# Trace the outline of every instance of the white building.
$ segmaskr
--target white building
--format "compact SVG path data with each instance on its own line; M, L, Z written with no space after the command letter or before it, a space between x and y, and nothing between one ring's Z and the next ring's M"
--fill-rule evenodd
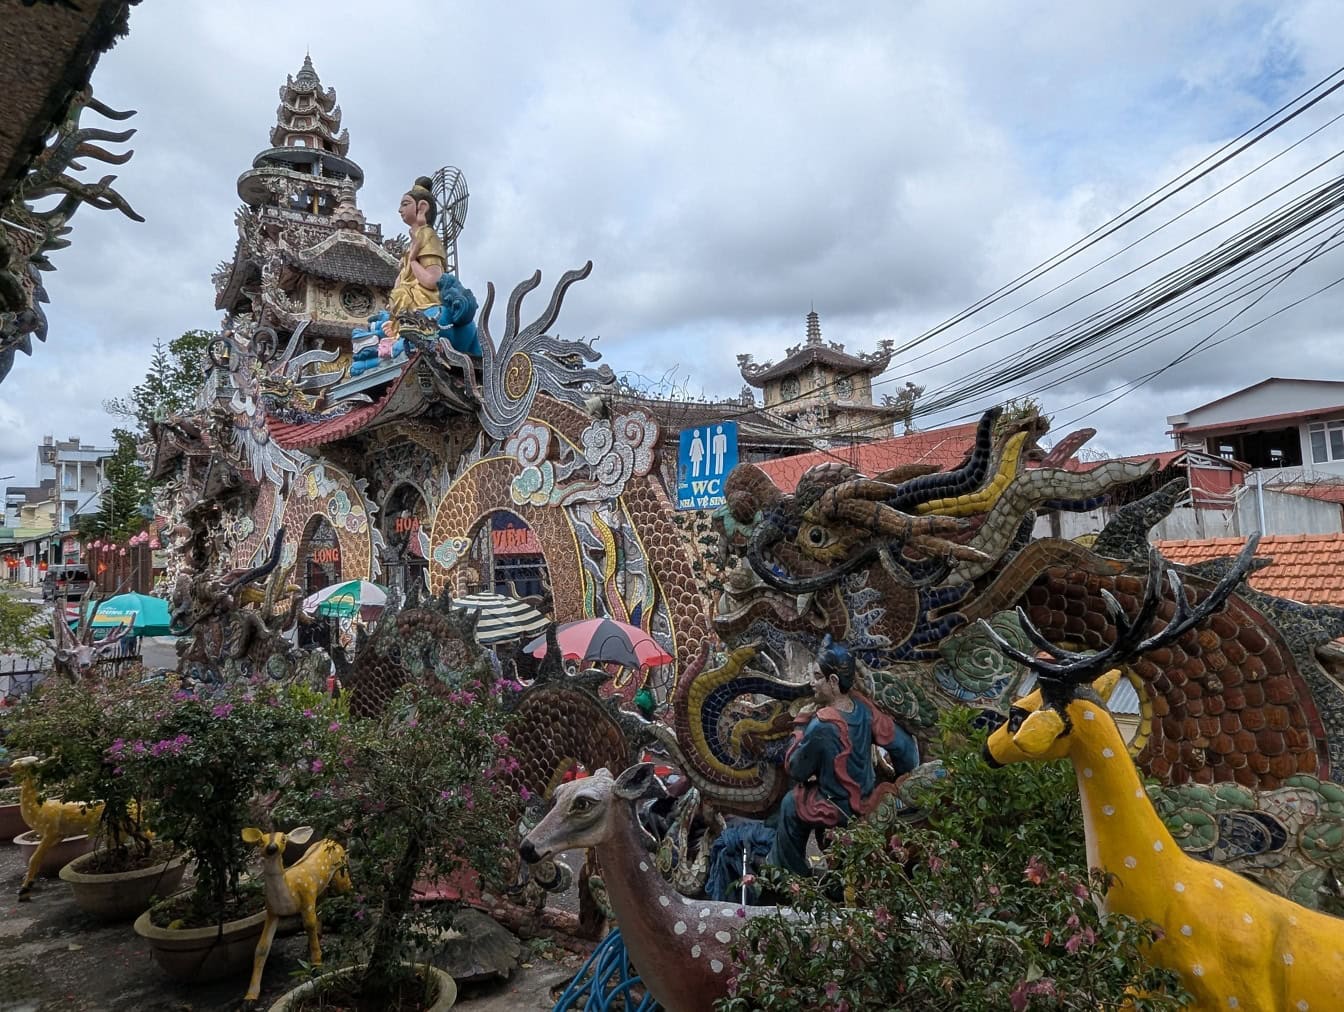
M57 518L59 531L72 530L76 516L94 513L100 509L105 460L115 452L113 448L101 448L84 444L75 435L64 441L55 440L53 436L44 436L42 444L37 447L37 463L36 484L40 485L45 479L54 479L58 501Z
M1166 533L1165 537L1202 537L1245 536L1254 531L1279 535L1340 533L1344 525L1344 381L1271 378L1167 419L1177 447L1245 463L1252 468L1241 484L1230 489L1227 501L1197 510L1196 524Z
M1244 462L1255 468L1274 469L1299 468L1296 477L1308 480L1326 476L1344 476L1344 381L1271 378L1167 419L1178 449L1191 449Z

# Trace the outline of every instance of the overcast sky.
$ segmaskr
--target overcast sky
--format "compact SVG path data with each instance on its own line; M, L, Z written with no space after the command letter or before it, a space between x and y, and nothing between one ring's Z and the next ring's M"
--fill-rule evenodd
M740 392L736 353L777 360L804 336L804 316L814 304L826 339L869 351L884 337L904 344L1066 247L1336 70L1344 9L1333 3L1068 2L479 4L146 0L131 12L131 35L100 60L93 86L103 102L137 110L133 157L115 185L147 223L85 208L74 218L73 246L52 256L49 341L17 362L0 389L0 474L30 482L43 433L106 444L115 421L100 406L142 378L155 339L219 325L210 273L233 253L237 178L269 143L280 87L309 51L324 86L335 87L355 159L367 174L358 204L393 235L398 199L414 178L447 163L463 169L472 195L460 247L463 281L481 297L489 280L505 293L539 267L544 283L524 306L525 320L539 314L559 274L592 258L594 274L571 290L555 332L594 338L611 367L719 397ZM1258 199L1340 148L1344 126L1321 126L1344 110L1343 90L1151 215L1030 288L899 358L878 394L912 380L943 394L971 369L1020 357L1051 331L1189 261L1250 219L1244 218L1037 326L1016 329ZM1109 396L1074 405L1170 361L1199 339L1222 337L1340 276L1340 258L1325 254L1219 332L1229 313L1181 329L1147 348L1037 395L1057 421L1097 426L1096 447L1121 454L1169 447L1165 418L1272 375L1344 379L1338 288L1177 366L1089 417ZM1272 164L1138 247L1101 260L1300 139ZM990 393L920 422L925 427L977 412L997 398ZM1328 180L1329 166L1284 195ZM1002 397L1040 388L1030 380L999 392ZM1090 266L1084 279L1045 293Z

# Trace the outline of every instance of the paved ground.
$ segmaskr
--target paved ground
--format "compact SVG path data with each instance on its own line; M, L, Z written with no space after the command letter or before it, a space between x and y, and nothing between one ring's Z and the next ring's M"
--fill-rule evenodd
M125 924L105 926L89 919L73 904L66 884L56 880L39 880L31 902L20 904L14 899L23 873L18 851L12 844L0 843L0 1012L218 1012L240 1010L245 978L189 987L170 980L157 968L145 943ZM577 958L554 949L528 958L510 981L463 992L456 1007L474 1012L532 1012L553 1007L553 987L563 987L580 965ZM298 958L306 953L303 935L276 940L263 980L262 1009L293 984L288 975L298 968Z

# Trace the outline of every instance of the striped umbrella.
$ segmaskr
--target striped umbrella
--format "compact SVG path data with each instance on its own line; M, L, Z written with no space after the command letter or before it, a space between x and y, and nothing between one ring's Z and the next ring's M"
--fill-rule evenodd
M534 635L545 630L549 623L549 619L532 606L518 599L494 593L481 592L452 600L452 608L479 613L479 619L476 626L476 639L483 647L506 641Z
M367 621L375 617L387 603L387 593L385 588L369 581L353 580L325 587L306 598L301 605L305 614L327 617L348 618L358 614Z

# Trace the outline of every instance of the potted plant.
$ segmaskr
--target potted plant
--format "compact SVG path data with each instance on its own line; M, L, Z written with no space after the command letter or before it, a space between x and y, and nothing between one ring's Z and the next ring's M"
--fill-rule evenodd
M150 943L157 961L171 976L187 980L208 980L231 974L249 964L265 918L260 881L244 880L251 849L241 840L241 829L255 822L254 797L295 784L294 773L301 765L306 773L326 728L320 712L301 708L277 685L256 680L224 686L207 694L176 691L142 739L118 742L112 751L124 771L139 784L149 802L149 818L158 836L183 850L195 862L195 887L153 906L135 921L135 930Z
M11 722L10 716L12 708L0 709L0 763L3 767L3 772L0 776L0 841L9 841L26 830L20 809L20 787L13 781L10 770L10 759L12 755L3 743L6 739L7 728Z
M456 989L451 977L423 962L460 904L443 900L418 906L413 899L418 885L459 885L475 874L491 887L514 858L510 835L514 815L511 794L502 778L517 762L509 755L500 700L506 686L489 679L488 670L478 666L452 690L405 686L380 717L343 724L331 761L340 767L319 801L320 818L345 836L354 888L351 898L331 901L349 904L346 934L333 939L333 949L347 964L300 987L273 1005L273 1012L319 1009L325 1002L356 1009L445 1009L455 1001Z
M116 741L136 732L167 699L169 690L161 683L145 683L137 673L125 672L97 681L48 680L15 708L6 738L9 748L45 757L43 762L25 767L25 776L32 776L35 788L42 796L103 804L89 851L60 868L61 877L72 885L77 904L88 913L107 920L135 916L147 907L151 896L169 893L179 885L184 869L166 844L153 842L144 823L137 783L124 775L110 751Z
M6 588L0 588L0 655L7 654L17 655L30 662L39 658L47 645L41 634L44 628L40 607L20 599ZM19 787L8 775L9 761L18 754L7 745L7 729L11 722L13 708L0 705L0 841L8 841L25 832L27 827L21 816L19 802Z

